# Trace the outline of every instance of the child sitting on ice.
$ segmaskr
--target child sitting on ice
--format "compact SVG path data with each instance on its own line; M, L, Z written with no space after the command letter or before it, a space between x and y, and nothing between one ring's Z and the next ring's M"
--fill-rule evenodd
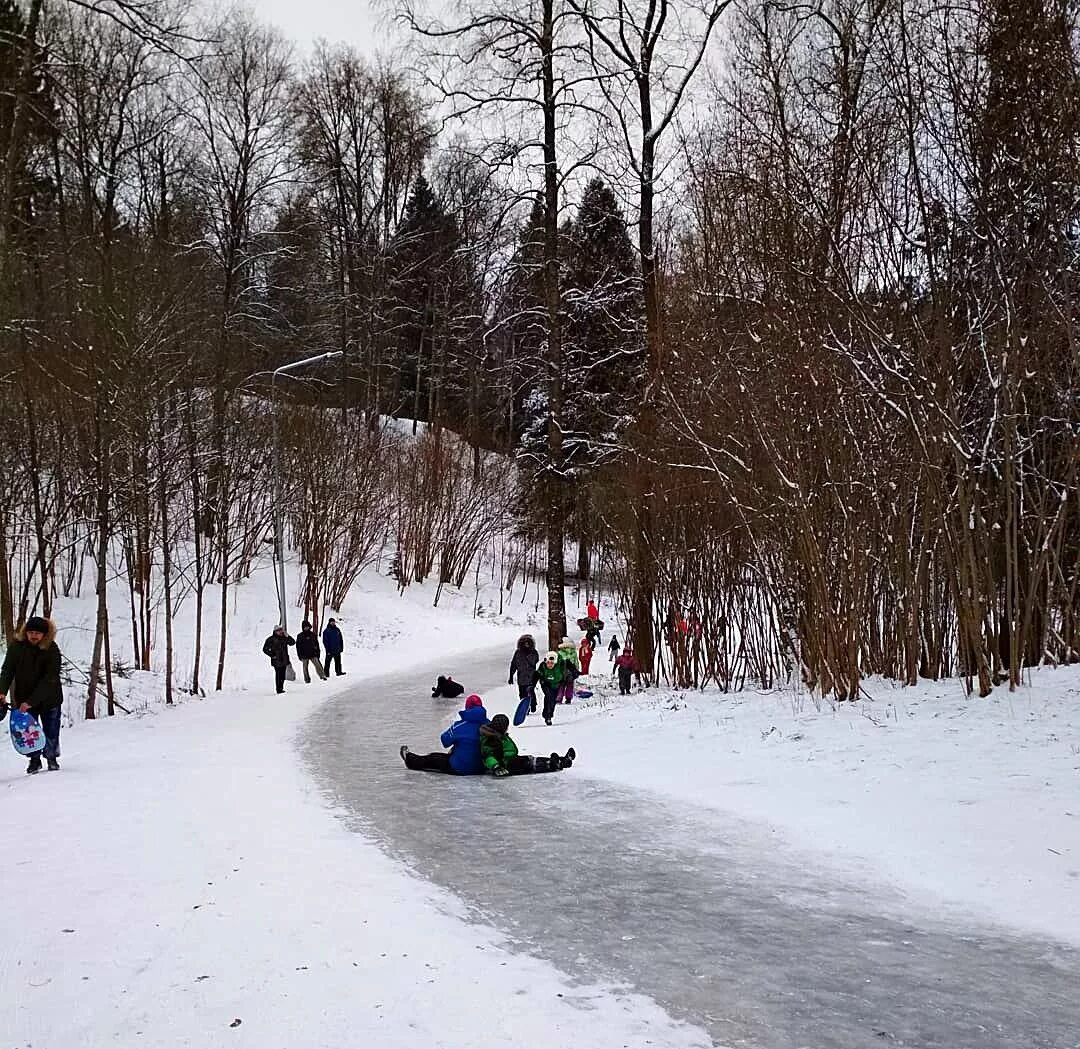
M559 771L571 767L577 752L571 747L563 757L554 752L547 757L536 757L519 754L517 746L508 733L509 721L507 715L497 714L492 718L490 724L480 727L480 747L484 768L497 777Z
M439 675L436 684L432 690L432 698L456 698L464 693L464 686L456 682L449 676L443 676Z

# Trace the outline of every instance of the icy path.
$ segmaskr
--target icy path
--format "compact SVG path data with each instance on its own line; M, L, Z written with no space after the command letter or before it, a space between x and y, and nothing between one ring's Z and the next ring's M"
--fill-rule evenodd
M875 1045L944 1049L1075 1049L1080 1046L1080 954L1066 946L1024 939L992 927L967 927L904 914L905 902L891 890L868 885L832 885L800 855L777 855L773 839L723 815L590 780L587 751L567 774L496 781L486 777L461 779L406 771L396 753L401 742L417 750L437 749L437 734L449 722L456 704L430 698L429 675L388 677L330 701L305 735L301 748L316 778L355 824L431 881L451 889L482 918L501 927L526 949L585 979L626 982L679 1017L706 1028L717 1044L758 1049L862 1049ZM506 660L500 655L449 666L472 690L504 683ZM524 751L545 753L545 728L533 720L515 735Z
M313 708L324 686L296 684L283 698L271 695L264 669L246 694L230 694L145 716L79 726L64 737L63 772L27 777L14 753L0 753L0 796L6 819L3 853L5 909L0 925L0 1049L506 1049L509 1030L540 1033L534 1044L587 1049L705 1049L705 1032L674 1021L648 999L570 979L545 962L503 949L503 937L486 925L462 919L456 899L411 875L329 813L311 780L300 771L292 742L298 719ZM490 1020L494 1003L509 1019Z

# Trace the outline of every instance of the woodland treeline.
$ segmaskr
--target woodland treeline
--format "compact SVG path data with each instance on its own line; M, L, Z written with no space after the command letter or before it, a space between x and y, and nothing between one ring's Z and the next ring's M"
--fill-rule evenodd
M275 488L282 489L289 541L307 570L300 605L314 616L337 606L360 572L388 550L401 585L430 576L460 586L484 547L512 534L544 556L552 638L562 637L567 550L581 580L601 572L620 592L641 663L676 685L778 683L797 675L824 694L854 700L863 676L964 676L982 695L1039 662L1075 661L1080 644L1077 342L1080 235L1080 34L1075 0L979 0L960 9L917 0L711 3L463 0L439 21L422 8L394 8L410 46L392 58L369 60L346 45L323 45L303 58L253 15L237 9L208 24L177 4L0 0L0 379L3 383L0 615L5 633L60 594L96 592L98 613L86 714L97 712L99 679L111 705L109 616L130 615L135 665L164 670L168 692L226 681L228 594L266 550ZM179 601L198 606L194 680L174 682L171 625ZM326 352L340 355L270 381L273 368ZM130 609L108 608L116 576L126 578ZM213 588L221 621L202 627L202 601ZM275 418L283 455L275 474Z

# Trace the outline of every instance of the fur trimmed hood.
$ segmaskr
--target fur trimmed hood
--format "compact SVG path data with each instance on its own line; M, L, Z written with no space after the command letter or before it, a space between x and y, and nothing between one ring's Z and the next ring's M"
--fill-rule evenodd
M57 629L54 621L50 619L46 619L48 628L41 642L36 646L44 651L49 649L56 640ZM16 632L15 637L15 641L26 641L26 635L25 626L21 626Z

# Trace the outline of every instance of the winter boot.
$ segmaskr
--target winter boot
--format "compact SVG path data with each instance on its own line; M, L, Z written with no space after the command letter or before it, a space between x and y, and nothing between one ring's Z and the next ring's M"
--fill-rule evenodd
M49 771L60 771L60 766L56 757L47 757L47 766Z
M561 758L557 753L553 752L549 756L549 766L551 771L558 771L561 767Z
M407 756L409 753L409 747L406 745L401 745L399 752L402 759L407 765Z
M35 754L30 757L28 766L26 771L28 775L33 775L39 773L42 769L42 759L40 754Z
M564 764L568 762L573 762L576 758L576 751L573 747L569 747L563 759Z
M552 725L552 721L551 717L545 717L544 719L545 723L548 727Z

